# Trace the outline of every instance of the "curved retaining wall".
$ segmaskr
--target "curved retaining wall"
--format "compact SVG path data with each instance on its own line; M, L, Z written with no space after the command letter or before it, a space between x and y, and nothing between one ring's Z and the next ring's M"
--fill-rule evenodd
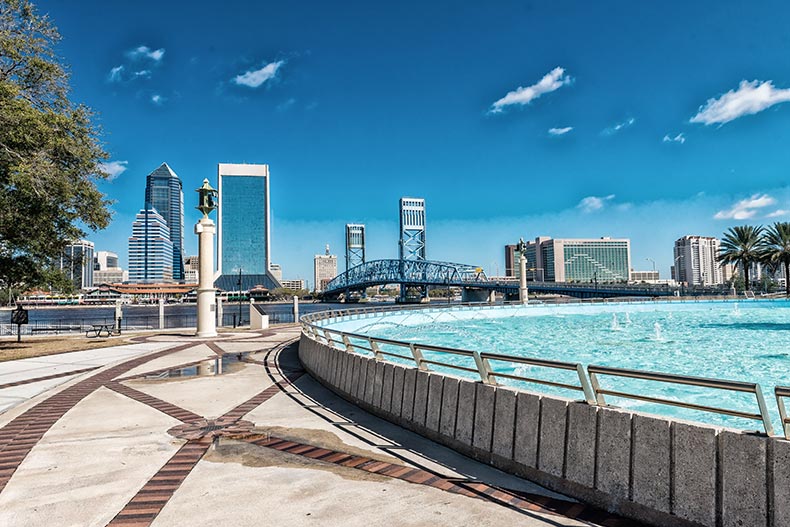
M491 465L539 483L551 489L635 519L658 525L703 525L709 527L790 527L790 441L666 419L486 384L394 364L339 350L302 335L298 355L309 373L334 392L374 414Z

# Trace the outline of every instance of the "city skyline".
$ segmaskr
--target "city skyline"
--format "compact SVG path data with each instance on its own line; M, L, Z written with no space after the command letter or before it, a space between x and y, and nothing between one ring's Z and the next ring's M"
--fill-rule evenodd
M71 66L75 98L98 110L115 179L100 186L115 203L116 216L107 231L87 235L99 248L117 252L128 267L120 240L138 209L126 196L136 195L147 170L166 159L185 178L185 231L197 220L192 192L206 176L213 182L216 162L241 161L270 164L272 172L272 253L288 278L310 277L312 256L327 242L340 248L346 222L366 223L368 259L397 257L397 198L412 195L424 197L431 207L430 258L482 265L490 274L504 267L501 246L548 231L564 239L606 236L631 239L635 269L654 259L663 277L669 275L674 240L688 233L719 237L731 225L789 219L790 195L784 176L790 161L786 147L790 74L781 61L787 5L769 1L771 8L742 14L735 3L670 3L661 7L618 3L616 10L569 2L445 8L445 4L347 5L348 13L314 2L299 10L232 3L219 12L156 5L158 17L148 15L154 4L108 5L82 1L78 6L44 5L65 37L57 50ZM196 253L194 235L185 236L185 253ZM265 37L253 30L263 16L269 23ZM183 22L175 31L169 21L178 14ZM119 27L109 22L119 16L129 22Z

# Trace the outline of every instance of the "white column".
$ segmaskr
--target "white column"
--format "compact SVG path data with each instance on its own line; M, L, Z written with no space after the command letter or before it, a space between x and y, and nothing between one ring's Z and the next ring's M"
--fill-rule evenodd
M164 298L159 298L158 300L159 314L159 329L161 330L165 329L165 323L164 308L165 302Z
M520 278L519 299L522 304L528 304L528 290L527 286L526 265L526 259L525 255L521 252L520 259Z
M115 311L115 321L116 331L121 332L122 312L122 304L120 299L116 300Z
M221 297L217 297L216 300L216 320L219 327L223 327L223 320L224 314L223 303Z
M294 319L295 323L299 323L299 300L298 296L293 295L293 307Z
M197 292L197 302L198 312L196 336L204 338L216 336L216 308L215 291L213 283L213 239L215 232L215 226L212 220L204 217L195 226L195 233L199 238L199 282Z

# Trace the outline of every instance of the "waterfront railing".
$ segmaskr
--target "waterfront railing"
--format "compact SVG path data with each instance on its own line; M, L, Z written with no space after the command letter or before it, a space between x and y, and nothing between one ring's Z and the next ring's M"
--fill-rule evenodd
M437 306L378 306L374 308L354 308L346 310L330 310L304 315L301 319L303 333L312 340L343 351L371 356L378 361L387 360L415 365L419 370L432 370L442 373L452 370L466 373L487 384L497 384L497 379L506 379L516 383L537 384L580 393L589 405L608 406L606 396L616 397L757 421L761 423L763 432L770 436L775 435L770 414L760 384L754 383L591 365L584 367L581 363L565 362L438 346L382 338L334 329L317 323L330 324L334 322L371 318L387 312L420 310ZM751 395L756 404L756 411L748 411L722 406L706 405L670 398L603 387L600 379L604 376L615 379L637 379L645 381L690 386ZM512 373L515 364L553 371L573 372L577 382L552 380L520 373ZM775 394L782 425L782 435L790 440L790 422L784 400L790 397L790 387L775 387ZM451 308L485 307L480 304L455 305ZM503 371L501 365L510 365L509 371Z

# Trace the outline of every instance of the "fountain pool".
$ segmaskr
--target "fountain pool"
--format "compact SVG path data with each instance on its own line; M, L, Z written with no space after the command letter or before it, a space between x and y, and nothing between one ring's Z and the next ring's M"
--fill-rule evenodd
M657 372L759 383L763 390L777 430L781 430L773 396L774 385L790 385L790 301L743 301L613 303L590 305L537 305L448 310L434 309L383 313L373 318L335 321L329 328L388 339L520 356ZM706 388L632 379L601 377L601 384L605 388L751 412L758 411L754 395ZM608 404L679 418L745 429L760 429L760 422L681 408L607 396ZM574 373L503 362L494 366L498 371L574 383ZM516 381L500 380L501 384L509 384L533 391L578 398L578 393ZM445 357L440 360L465 364L466 357Z

